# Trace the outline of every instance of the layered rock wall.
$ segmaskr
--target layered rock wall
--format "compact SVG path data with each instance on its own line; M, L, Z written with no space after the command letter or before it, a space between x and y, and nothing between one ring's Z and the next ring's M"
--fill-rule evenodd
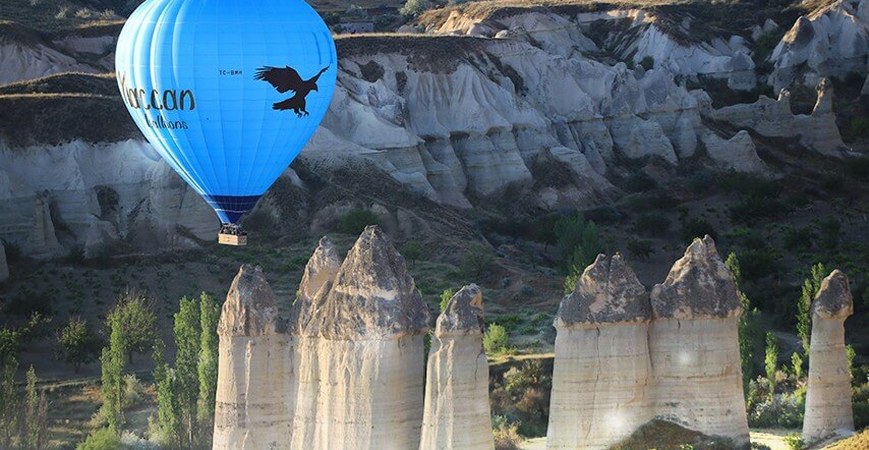
M731 439L738 445L746 445L750 441L743 392L737 330L741 305L732 275L718 254L711 238L707 236L702 239L695 239L682 258L675 263L664 282L654 286L650 296L654 318L649 332L649 349L653 366L655 409L656 416L708 435L723 436Z
M557 331L547 443L547 449L606 449L617 443L654 417L651 400L652 372L648 343L648 329L651 312L648 294L631 269L626 266L620 254L609 257L600 254L593 264L586 268L576 285L575 291L563 299L555 321Z
M822 283L821 287L812 304L812 328L810 344L808 381L802 435L805 443L813 443L835 434L849 433L854 431L854 421L852 407L851 376L844 346L844 322L853 312L853 302L846 275L835 269Z
M219 357L213 444L213 450L252 450L285 448L286 439L289 434L294 406L294 381L291 343L288 335L279 331L277 306L272 292L259 267L243 265L233 282L223 306L218 326L219 344Z
M488 362L482 345L483 327L483 307L482 292L478 286L470 285L463 288L451 298L444 312L438 317L427 366L424 414L419 450L439 449L494 450L488 387L489 383Z

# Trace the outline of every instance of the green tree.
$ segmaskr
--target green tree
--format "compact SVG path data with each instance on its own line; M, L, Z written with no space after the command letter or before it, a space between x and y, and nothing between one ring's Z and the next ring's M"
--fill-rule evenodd
M124 328L124 344L129 362L133 363L133 352L147 352L153 345L156 334L156 317L149 301L142 294L128 289L119 299L117 304L109 314L107 319L111 328L115 322Z
M100 352L100 348L101 344L99 338L88 328L86 320L78 317L72 317L63 329L61 329L57 337L57 341L58 347L56 357L62 360L72 364L75 372L79 371L82 364L88 364L96 360Z
M38 378L33 367L31 365L26 375L26 383L23 414L24 416L21 439L20 440L22 449L34 450L44 448L44 444L47 424L47 400L44 393L38 392L37 387Z
M126 345L128 341L125 333L127 329L118 319L110 320L110 339L109 346L103 349L101 358L102 370L102 392L104 400L102 407L102 412L108 423L110 430L117 434L121 431L124 421L122 403L124 388L123 372L126 358L128 353Z
M794 351L791 356L791 361L792 371L795 376L797 380L801 380L803 376L803 363L804 363L803 359L798 351Z
M440 308L440 312L445 311L447 307L449 302L454 295L453 289L449 288L443 291L440 295L440 302L439 304Z
M737 289L742 308L742 313L738 322L738 342L740 353L743 386L744 394L747 398L751 380L755 378L754 363L754 353L757 346L760 335L760 312L752 306L750 299L744 293L741 289ZM730 270L733 275L734 280L738 288L742 281L740 264L737 255L731 252L726 259L725 264Z
M777 363L779 355L779 351L777 341L773 332L767 332L766 335L765 369L767 378L770 386L770 391L771 395L775 391Z
M500 325L494 323L489 325L483 336L483 347L485 352L490 355L501 353L507 350L509 344L509 340L506 328Z
M218 340L217 329L220 313L220 306L212 297L203 292L200 296L200 327L201 331L200 350L198 365L199 383L200 388L198 410L199 421L203 430L208 430L213 419L214 415L218 362Z
M21 334L18 330L4 327L0 329L0 362L8 358L16 358L21 349L21 341L22 339Z
M411 241L404 245L401 250L403 257L410 261L411 267L415 267L415 264L418 259L422 258L424 252L424 248L420 243L415 241Z
M8 356L4 358L0 358L0 448L11 448L13 444L13 439L17 436L19 428L19 404L18 391L14 381L14 376L17 370L18 364L14 357Z
M576 268L579 273L587 266L592 263L598 254L602 252L603 248L599 238L599 231L594 222L584 220L581 214L559 218L556 222L554 228L557 239L557 244L563 261L568 272Z
M811 303L818 292L826 272L825 266L820 262L812 266L810 276L804 281L797 310L797 332L802 344L804 355L809 355L810 340L811 332Z
M122 448L119 436L109 428L104 428L91 432L88 436L85 441L76 446L76 450L116 450Z
M187 443L191 449L197 435L196 423L197 415L197 405L200 391L198 369L199 355L201 343L201 323L199 301L185 297L180 300L180 309L174 316L174 329L176 348L175 380L181 420L184 426Z
M431 2L428 0L407 0L404 6L399 11L402 15L407 16L417 16L430 8L431 8Z
M154 345L153 358L155 365L153 374L156 389L157 411L157 420L156 424L158 440L165 446L171 448L180 447L184 434L179 412L178 398L176 394L174 373L166 362L164 356L164 345L162 340L157 339Z

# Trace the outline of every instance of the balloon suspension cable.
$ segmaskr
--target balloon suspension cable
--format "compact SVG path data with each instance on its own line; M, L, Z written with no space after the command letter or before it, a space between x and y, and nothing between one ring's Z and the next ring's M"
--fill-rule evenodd
M226 245L237 246L245 246L247 243L247 234L240 225L231 223L223 223L218 236L218 243Z

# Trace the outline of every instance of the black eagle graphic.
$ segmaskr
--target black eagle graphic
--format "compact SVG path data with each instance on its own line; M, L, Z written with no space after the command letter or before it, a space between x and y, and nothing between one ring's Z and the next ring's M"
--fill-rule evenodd
M254 79L265 81L272 85L278 92L285 93L292 90L295 94L289 99L273 104L273 110L293 110L299 118L310 115L306 109L306 97L311 90L318 91L317 80L329 67L324 68L311 78L307 80L303 80L297 71L289 66L282 68L267 66L257 69Z

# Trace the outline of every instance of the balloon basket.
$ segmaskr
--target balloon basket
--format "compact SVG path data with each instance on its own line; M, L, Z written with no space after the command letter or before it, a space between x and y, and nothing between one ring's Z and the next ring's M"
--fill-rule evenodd
M233 224L223 224L218 235L218 243L223 245L238 246L247 246L247 234L240 226Z

